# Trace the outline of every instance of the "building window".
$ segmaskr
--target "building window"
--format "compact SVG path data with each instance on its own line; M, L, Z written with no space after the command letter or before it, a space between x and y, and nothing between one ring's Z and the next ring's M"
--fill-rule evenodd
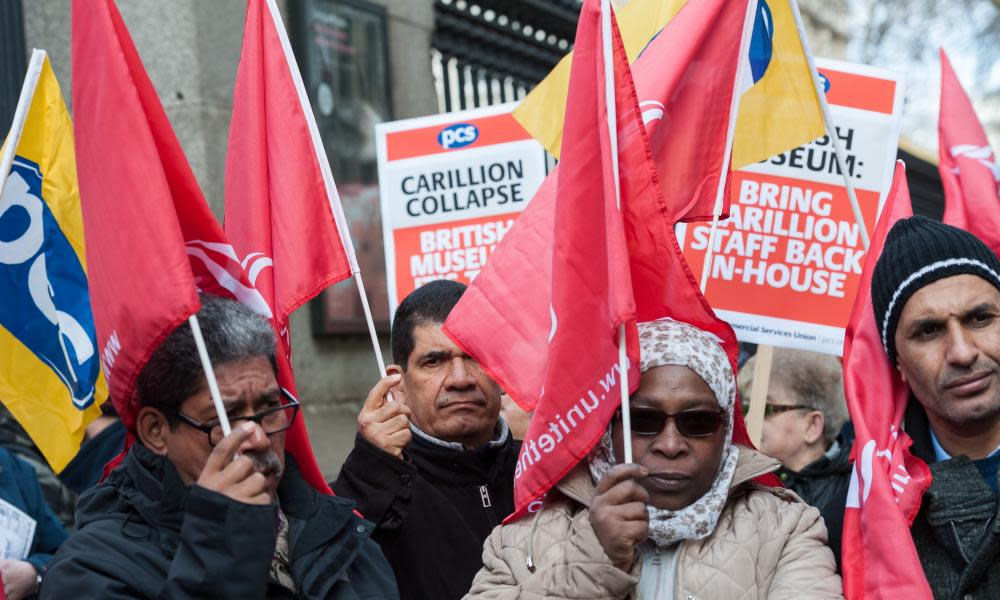
M387 22L385 9L364 0L301 0L290 5L299 63L350 228L376 325L381 331L388 331L388 313L378 187L374 125L392 119L388 59ZM348 280L326 290L314 304L315 334L364 333L367 329L355 282Z

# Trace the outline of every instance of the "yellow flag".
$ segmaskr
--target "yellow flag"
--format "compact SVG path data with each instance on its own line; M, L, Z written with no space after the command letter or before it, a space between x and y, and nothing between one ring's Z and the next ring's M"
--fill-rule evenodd
M560 149L572 58L572 53L568 53L557 65L522 101L513 114L514 118L551 153L558 158ZM632 0L615 14L628 59L630 65L646 45L677 13L686 4L687 0Z
M733 145L732 168L736 169L799 146L823 135L825 130L819 103L796 26L790 0L759 0L756 32L770 39L770 58L761 78L741 96ZM513 114L520 124L550 152L558 157L561 140L572 54L568 54L523 100ZM616 13L622 38L630 63L657 33L661 31L685 4L687 0L633 0Z
M100 406L107 398L107 387L101 372L94 325L88 294L82 218L78 189L72 125L57 81L44 52L35 50L29 69L28 82L38 77L17 146L0 198L0 274L4 298L0 305L0 400L23 426L56 472L60 472L78 451L87 424L100 414ZM1 155L6 156L9 144L5 143Z
M731 165L733 170L768 158L814 140L826 132L817 94L796 25L790 0L760 0L755 35L770 23L771 32L770 59L763 73L741 97L733 144Z

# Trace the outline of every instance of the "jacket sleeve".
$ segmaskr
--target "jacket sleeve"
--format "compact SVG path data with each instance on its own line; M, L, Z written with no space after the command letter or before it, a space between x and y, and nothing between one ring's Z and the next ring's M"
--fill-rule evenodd
M22 494L28 509L28 515L37 521L35 531L29 554L26 559L35 569L39 574L44 573L47 564L60 546L66 540L67 535L61 524L47 504L34 470L26 463L12 454L15 477L20 485Z
M484 545L483 566L474 579L471 589L464 600L524 600L567 599L620 600L626 598L638 582L638 578L615 567L601 546L585 517L573 519L569 535L558 541L553 539L551 521L539 523L537 527L530 520L495 528Z
M40 598L44 600L71 597L115 600L154 596L164 600L197 599L263 600L266 594L271 563L277 535L277 505L250 505L241 503L193 484L189 490L178 542L165 576L150 571L150 562L142 554L161 551L156 537L140 537L138 546L121 533L124 527L116 522L104 531L83 530L71 537L52 562L43 580ZM141 534L145 525L135 524L135 534Z
M797 503L792 505L798 514L798 519L784 544L770 589L769 600L791 600L805 598L820 600L836 600L843 599L841 577L837 574L834 557L826 542L827 538L826 528L818 510L803 503Z
M355 446L345 461L338 477L331 486L336 494L355 501L359 511L382 531L396 529L405 521L417 476L417 468L407 460L402 460L380 449L358 433L355 440Z

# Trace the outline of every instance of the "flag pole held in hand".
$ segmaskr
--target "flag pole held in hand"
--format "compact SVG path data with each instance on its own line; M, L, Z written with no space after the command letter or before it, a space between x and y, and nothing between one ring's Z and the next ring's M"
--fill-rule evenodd
M610 154L614 183L616 206L621 213L621 185L618 158L617 119L612 41L611 5L609 0L601 0L601 29L604 64L604 75L607 121L610 143ZM624 463L631 463L633 458L629 407L628 364L625 339L625 323L619 325L618 345L619 353L618 367L619 369L623 430Z

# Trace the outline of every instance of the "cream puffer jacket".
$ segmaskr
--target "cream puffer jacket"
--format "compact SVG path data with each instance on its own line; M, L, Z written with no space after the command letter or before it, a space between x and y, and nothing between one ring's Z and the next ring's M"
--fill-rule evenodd
M819 512L802 501L794 493L778 488L767 488L751 483L751 479L777 469L779 463L757 452L741 448L728 502L712 535L705 539L680 543L674 596L675 600L836 599L844 597L831 550L826 546L827 532ZM619 600L636 597L641 563L628 573L615 567L602 548L589 522L589 506L595 490L588 471L582 464L558 485L559 495L535 515L495 529L484 544L484 568L480 570L466 599L558 599Z

